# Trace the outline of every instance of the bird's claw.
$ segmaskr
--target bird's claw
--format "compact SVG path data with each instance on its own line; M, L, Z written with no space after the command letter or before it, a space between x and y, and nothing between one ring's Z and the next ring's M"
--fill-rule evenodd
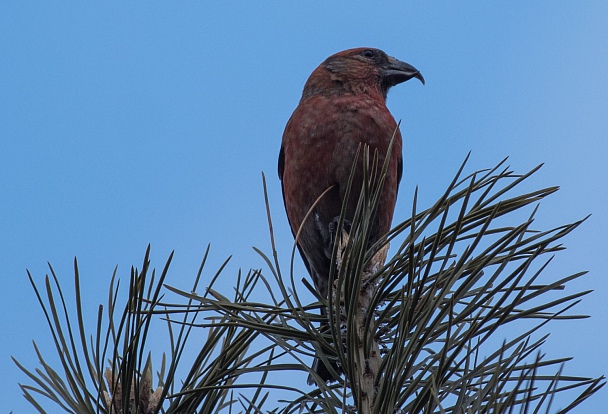
M329 237L329 250L333 249L336 238L337 239L336 235L339 227L340 217L336 216L328 225ZM342 225L342 230L348 234L350 232L352 223L348 220L344 219Z

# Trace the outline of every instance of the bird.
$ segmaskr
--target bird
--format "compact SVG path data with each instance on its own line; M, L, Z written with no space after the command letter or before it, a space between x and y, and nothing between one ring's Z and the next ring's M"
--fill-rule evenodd
M353 166L361 145L368 145L372 154L377 151L378 165L382 166L392 141L392 149L389 155L388 168L371 231L370 245L390 231L402 170L402 138L396 121L386 106L386 98L390 88L415 77L424 84L424 78L416 68L391 56L376 48L363 47L345 50L329 56L311 74L305 84L300 101L287 123L282 138L278 162L278 173L287 217L301 257L319 295L327 300L329 292L329 276L336 224L340 216ZM354 169L351 190L345 210L345 224L353 219L363 178L362 166L360 162ZM336 380L327 367L317 359L312 367L324 382ZM335 372L341 372L337 364L331 362Z

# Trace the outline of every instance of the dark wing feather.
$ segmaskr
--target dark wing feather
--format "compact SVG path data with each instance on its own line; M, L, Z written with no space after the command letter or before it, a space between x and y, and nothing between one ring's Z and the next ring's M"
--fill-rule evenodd
M282 144L281 146L278 161L278 174L279 178L281 181L282 183L284 168L284 162L285 164L284 155L284 150Z
M283 176L285 163L285 158L283 146L281 146L278 161L278 175L281 182L281 186L284 204L286 209L286 204L284 194ZM310 275L311 269L309 263L304 254L299 244L297 244L298 251L299 251L304 263L307 270ZM290 229L292 229L292 233L295 239L296 235L292 228L291 223L290 224ZM289 216L288 221L289 223Z

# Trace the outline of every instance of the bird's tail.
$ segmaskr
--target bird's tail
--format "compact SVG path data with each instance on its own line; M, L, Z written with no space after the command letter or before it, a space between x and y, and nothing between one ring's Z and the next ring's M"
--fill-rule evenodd
M330 367L328 367L322 359L317 356L314 360L312 367L312 369L324 383L338 381L340 376L343 372L341 366L337 360L336 355L332 352L325 355L328 360ZM328 322L322 322L320 328L321 332L329 332L329 326ZM313 385L316 382L312 374L310 374L307 381L309 385ZM321 311L323 315L325 312Z
M339 380L332 373L332 372L319 357L315 357L312 367L314 371L325 383L329 382L333 382ZM335 361L330 361L331 368L339 377L342 373L342 370L339 364ZM314 377L310 374L307 381L309 385L315 384Z

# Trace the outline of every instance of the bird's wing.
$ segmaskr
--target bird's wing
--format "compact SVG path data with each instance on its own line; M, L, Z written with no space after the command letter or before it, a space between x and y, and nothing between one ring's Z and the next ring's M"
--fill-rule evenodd
M278 161L278 175L280 180L282 181L283 177L284 167L284 152L283 145L281 145Z
M278 163L278 175L281 182L281 187L283 195L283 199L285 207L286 208L284 193L283 175L284 171L285 160L283 144L281 147L279 154ZM308 261L306 257L299 244L296 244L308 272L311 273L311 269ZM291 226L291 222L288 215L288 221L293 235L295 239L296 233Z
M401 154L399 154L398 164L397 169L397 183L399 186L402 177L403 169L403 159Z

